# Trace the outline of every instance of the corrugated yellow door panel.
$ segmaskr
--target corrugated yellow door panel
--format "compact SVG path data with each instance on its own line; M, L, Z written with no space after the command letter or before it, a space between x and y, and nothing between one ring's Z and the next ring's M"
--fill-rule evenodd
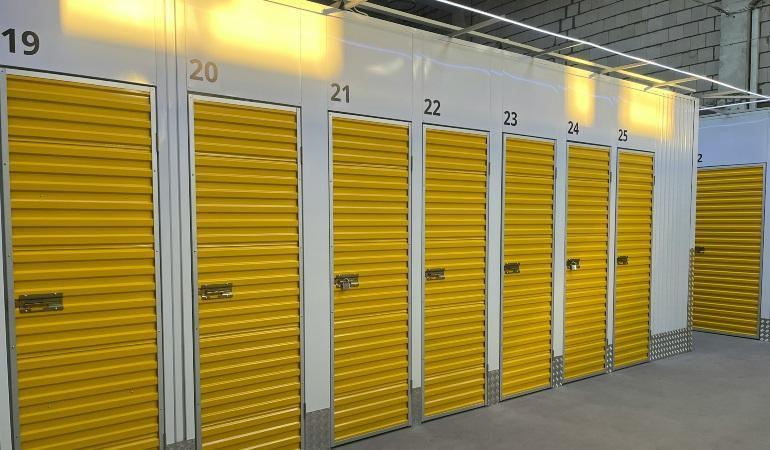
M17 298L31 294L62 293L64 310L58 311L22 313L17 307L15 320L21 440L24 449L102 447L158 448L158 404L156 300L154 232L151 104L150 93L23 76L8 75L7 84L14 293Z
M484 134L431 129L425 129L425 269L444 269L445 279L425 281L424 318L424 417L430 417L485 404L486 358L486 240L487 138Z
M616 231L616 254L618 258L615 277L614 358L615 368L647 361L649 357L650 311L651 258L652 248L652 219L654 176L654 158L653 154L622 151L618 155L617 220Z
M299 231L297 117L294 111L194 99L194 133L198 285L232 283L232 297L203 299L199 288L199 350L202 445L211 448L300 448L301 416L300 315Z
M516 273L504 273L503 302L502 396L507 397L550 386L551 361L552 279L553 230L554 143L535 141L521 138L507 137L505 143L505 205L504 228L504 264L518 264Z
M696 251L694 265L693 306L693 324L695 328L708 331L754 337L758 336L758 325L760 294L764 177L764 166L746 167L703 168L698 170L698 178L696 212L696 248L703 248L702 254Z
M334 274L359 274L360 285L347 290L334 288L334 441L340 442L409 424L408 334L409 178L409 126L368 120L334 117L332 121Z
M580 259L580 269L566 271L565 332L564 361L566 379L573 379L603 372L605 368L604 357L606 342L607 255L608 241L609 191L610 172L609 149L570 144L568 152L567 259Z

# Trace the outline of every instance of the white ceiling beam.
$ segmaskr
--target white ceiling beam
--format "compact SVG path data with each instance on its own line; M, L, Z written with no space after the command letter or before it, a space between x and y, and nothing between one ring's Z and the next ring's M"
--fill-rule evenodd
M692 76L674 80L664 82L653 85L645 89L646 90L663 87L674 87L687 82L694 81L699 79L699 77Z
M498 22L498 20L493 18L492 19L488 19L478 23L456 31L452 32L448 36L454 38L470 32L475 31L480 29L494 24Z
M343 4L343 8L341 9L349 10L356 7L361 5L367 2L369 0L345 0Z

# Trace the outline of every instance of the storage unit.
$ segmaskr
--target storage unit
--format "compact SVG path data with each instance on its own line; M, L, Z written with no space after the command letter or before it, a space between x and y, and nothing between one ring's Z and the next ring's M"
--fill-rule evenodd
M508 136L505 139L505 160L503 238L503 300L501 346L501 397L508 397L551 387L551 336L552 325L554 229L553 225L555 166L555 142Z
M152 94L150 90L32 74L9 74L4 81L6 101L8 146L3 155L5 189L8 194L5 205L7 266L12 271L5 287L9 305L15 371L14 420L21 431L18 443L26 448L105 446L113 448L159 448L159 398L156 285L156 234Z
M650 335L650 298L652 253L654 170L654 155L648 152L641 152L619 149L618 156L617 198L616 255L614 321L614 369L647 361L649 357Z
M224 101L196 96L191 99L191 151L194 155L196 251L197 259L199 354L198 358L201 437L203 447L234 447L298 448L301 441L300 261L297 111L292 108L267 107L245 102Z
M579 144L568 144L568 165L566 253L565 325L564 362L565 379L570 380L605 372L605 348L607 344L607 277L610 167L610 149Z
M770 257L770 249L766 244L770 231L765 222L767 206L767 164L770 158L770 111L759 109L755 111L725 113L704 118L700 128L696 214L696 246L693 256L693 326L700 330L770 341L770 292L764 288L770 280L770 272L766 263Z
M333 442L338 443L409 424L409 133L408 124L334 115L331 119L333 242L334 303L333 342Z
M425 231L424 366L424 417L429 418L485 404L486 358L486 281L487 185L487 135L482 133L428 127L425 131Z
M693 289L693 326L700 330L758 338L759 329L761 260L764 184L764 165L748 166L704 167L699 169L698 174Z

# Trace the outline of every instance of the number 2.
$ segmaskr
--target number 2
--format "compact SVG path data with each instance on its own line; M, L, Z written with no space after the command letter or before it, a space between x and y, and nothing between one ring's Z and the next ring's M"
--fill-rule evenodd
M702 161L703 157L703 154L698 153L700 154L698 154L697 162L700 163L704 161Z

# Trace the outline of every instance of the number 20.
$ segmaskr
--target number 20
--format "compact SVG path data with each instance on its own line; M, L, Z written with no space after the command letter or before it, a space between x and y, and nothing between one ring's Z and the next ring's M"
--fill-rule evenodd
M190 61L194 68L193 72L190 75L190 79L198 81L203 81L204 77L207 82L213 83L217 81L218 77L218 69L217 65L213 62L207 62L204 64L201 60L197 59L191 59Z

